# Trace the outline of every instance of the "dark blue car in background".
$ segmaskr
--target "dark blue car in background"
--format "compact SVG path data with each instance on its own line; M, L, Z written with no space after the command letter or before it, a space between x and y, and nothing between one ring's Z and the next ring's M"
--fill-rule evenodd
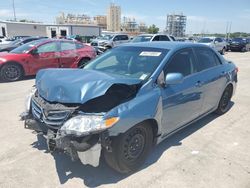
M143 164L153 145L159 143L172 134L211 113L223 114L229 110L231 98L235 91L237 80L238 69L233 63L226 60L217 52L209 47L199 44L168 42L154 42L152 43L131 43L117 47L103 54L91 62L82 69L75 70L71 69L49 69L39 71L36 77L36 86L27 99L26 111L23 115L26 127L45 134L50 151L60 150L69 154L72 159L80 159L83 164L90 164L98 167L101 150L109 166L122 173L126 173L136 170Z

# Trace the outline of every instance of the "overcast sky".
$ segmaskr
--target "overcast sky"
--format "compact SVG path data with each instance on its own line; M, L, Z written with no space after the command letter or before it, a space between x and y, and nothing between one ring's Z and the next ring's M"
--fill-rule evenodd
M187 16L187 34L196 33L203 31L210 33L225 33L226 31L227 24L232 23L231 30L233 32L239 31L244 32L250 32L250 0L202 0L151 0L149 1L143 0L70 0L15 0L15 3L17 19L26 19L48 23L55 23L55 17L61 12L77 14L87 14L90 16L106 14L107 8L111 2L113 2L121 6L122 16L134 17L139 22L144 22L149 25L154 24L158 26L161 30L165 29L166 23L166 15L172 13L182 13ZM13 19L12 0L0 0L0 20Z

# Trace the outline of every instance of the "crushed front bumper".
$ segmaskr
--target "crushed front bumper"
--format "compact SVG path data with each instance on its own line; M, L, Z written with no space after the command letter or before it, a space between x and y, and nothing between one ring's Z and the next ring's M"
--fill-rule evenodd
M104 143L105 138L107 138L106 133L102 133L85 136L79 137L72 135L68 135L64 136L60 135L58 130L54 129L50 129L46 124L40 122L33 118L32 115L27 115L22 117L21 117L24 121L24 126L26 129L30 129L43 134L47 141L48 150L51 152L57 152L57 151L66 153L67 154L71 157L72 161L75 161L79 159L84 165L88 164L97 167L99 164L101 152L102 145L106 145Z

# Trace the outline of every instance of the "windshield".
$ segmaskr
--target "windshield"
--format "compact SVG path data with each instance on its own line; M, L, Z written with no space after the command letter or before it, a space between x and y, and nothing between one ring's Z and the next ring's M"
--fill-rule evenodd
M210 43L214 40L210 38L203 38L198 41L200 43Z
M97 37L98 40L109 40L114 36L110 35L107 35L103 36Z
M132 41L133 42L147 42L151 40L152 36L139 36L135 37Z
M8 53L22 54L20 53L27 53L31 48L35 46L41 42L41 40L37 40L30 42L18 47Z
M84 67L84 69L91 70L95 70L107 73L117 74L117 75L144 80L148 79L158 66L166 55L169 50L156 48L140 47L136 47L122 46L113 49L107 52L101 56L94 60Z

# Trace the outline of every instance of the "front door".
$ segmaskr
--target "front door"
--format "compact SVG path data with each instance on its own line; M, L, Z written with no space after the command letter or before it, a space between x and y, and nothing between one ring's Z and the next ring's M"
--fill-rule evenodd
M37 50L36 54L32 54L32 59L31 57L30 63L31 69L33 73L36 73L38 70L46 68L58 68L59 66L59 59L60 53L58 50L58 46L57 42L49 42L38 47Z
M164 73L166 75L169 73L182 73L184 77L183 82L178 84L172 85L166 85L166 87L162 89L163 105L163 116L162 121L164 129L163 131L165 135L168 134L176 129L198 117L200 115L200 111L202 106L203 96L203 88L199 78L201 78L197 70L197 66L194 55L192 49L185 49L176 53L170 60L165 68Z

